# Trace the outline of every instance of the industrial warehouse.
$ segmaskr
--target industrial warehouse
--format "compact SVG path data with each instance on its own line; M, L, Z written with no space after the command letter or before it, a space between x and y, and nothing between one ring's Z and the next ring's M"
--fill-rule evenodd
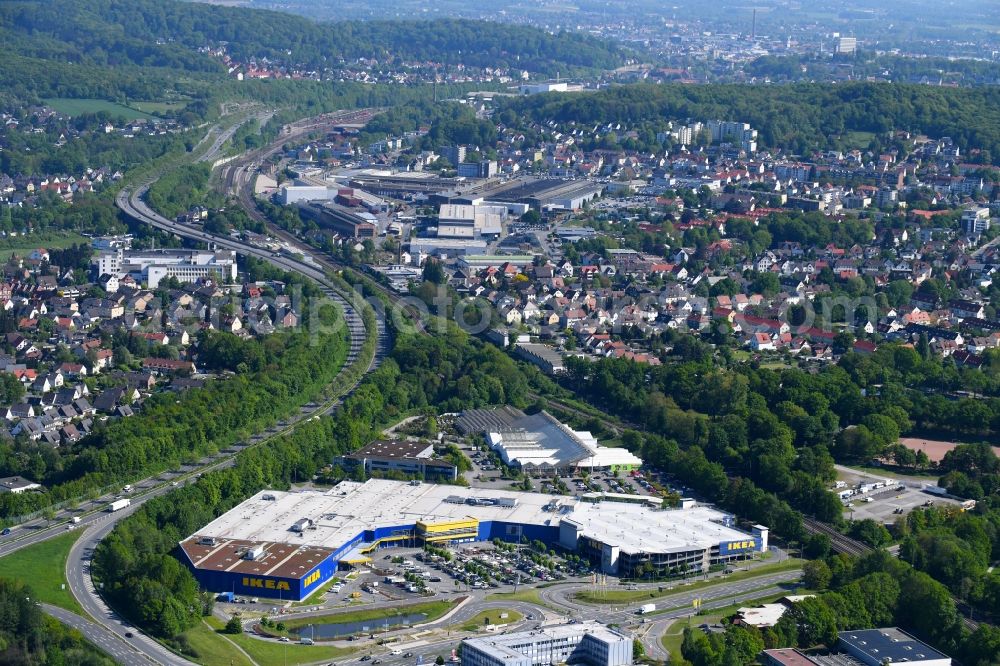
M768 529L758 525L749 534L735 528L732 516L687 500L681 509L661 509L642 504L599 502L542 494L374 479L362 483L345 480L329 491L261 491L180 543L184 558L204 589L294 600L305 599L340 569L371 562L371 553L383 547L499 540L538 540L586 555L605 573L631 576L647 572L707 571L711 565L721 564L767 549Z

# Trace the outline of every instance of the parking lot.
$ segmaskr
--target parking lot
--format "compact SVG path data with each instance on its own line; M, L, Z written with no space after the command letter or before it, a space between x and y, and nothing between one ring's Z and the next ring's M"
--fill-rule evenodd
M659 496L659 493L650 482L650 478L642 472L614 474L610 472L597 471L589 475L551 477L539 476L530 478L532 489L537 492L567 495L576 495L589 492L607 492L625 494ZM524 488L511 475L505 476L507 471L497 455L485 446L459 443L460 451L471 461L472 470L464 474L471 487L510 490Z
M952 499L929 494L921 490L904 486L901 490L896 486L881 492L872 493L849 502L847 509L850 518L854 520L873 519L882 523L892 523L899 517L908 513L915 508L934 505L949 505L960 506L960 502Z

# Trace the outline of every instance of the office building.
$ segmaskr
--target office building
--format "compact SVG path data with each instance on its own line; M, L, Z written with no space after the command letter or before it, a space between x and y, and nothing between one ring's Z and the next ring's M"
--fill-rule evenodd
M172 277L183 283L189 283L211 278L222 282L234 282L237 276L236 253L228 250L212 251L170 249L172 250L148 250L136 251L119 248L98 255L94 261L97 276L106 275L117 277L131 276L151 289L157 288L161 280Z
M458 164L456 168L458 177L467 178L475 178L484 179L496 176L498 172L498 163L494 160L483 160L476 162L463 162Z
M963 230L966 234L975 235L981 234L989 229L991 224L989 208L981 207L972 207L964 210L961 218L961 222Z
M848 55L855 55L857 48L857 39L854 37L840 37L837 42L836 51L837 54Z
M625 634L595 622L585 622L572 624L558 625L531 631L498 636L466 639L462 644L462 666L548 666L552 664L570 663L585 666L627 666L633 664L633 639Z
M366 476L395 473L428 481L454 481L457 477L457 469L455 465L445 460L433 458L434 446L425 442L377 440L355 452L335 459L334 464L339 465L349 473L359 469L363 470Z

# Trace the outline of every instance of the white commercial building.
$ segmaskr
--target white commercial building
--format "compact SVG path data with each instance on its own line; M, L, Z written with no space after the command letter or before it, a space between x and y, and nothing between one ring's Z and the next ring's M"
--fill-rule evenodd
M961 219L962 227L965 233L973 235L981 234L989 229L991 221L989 208L981 207L970 207L963 211Z
M563 424L543 410L537 414L519 419L510 426L485 433L487 442L506 464L526 470L592 470L629 471L640 468L643 461L626 449L600 446L595 437L588 431L575 431Z
M101 253L95 260L98 275L108 275L119 277L130 275L151 289L157 288L161 280L172 277L183 283L190 283L211 277L224 282L234 282L237 276L236 252L227 250L212 251L190 250L155 250L133 251L120 248L114 251Z
M579 623L553 626L528 632L521 632L499 636L467 639L462 644L462 665L467 666L548 666L552 664L571 663L586 666L627 666L633 664L633 638L596 622Z
M337 195L338 189L333 187L306 185L294 185L280 188L279 201L282 205L288 205L306 201L330 201Z

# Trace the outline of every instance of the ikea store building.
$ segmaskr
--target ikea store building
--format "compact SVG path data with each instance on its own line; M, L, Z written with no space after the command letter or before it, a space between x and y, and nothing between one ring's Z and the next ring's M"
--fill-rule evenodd
M652 568L663 575L672 570L700 571L767 549L768 529L758 525L750 533L736 529L731 515L687 501L681 509L662 509L646 505L529 493L374 479L362 483L345 481L328 491L260 492L179 543L184 559L203 588L213 591L300 601L322 587L338 570L370 562L372 552L384 547L499 540L537 540L588 556L604 573L629 577Z

